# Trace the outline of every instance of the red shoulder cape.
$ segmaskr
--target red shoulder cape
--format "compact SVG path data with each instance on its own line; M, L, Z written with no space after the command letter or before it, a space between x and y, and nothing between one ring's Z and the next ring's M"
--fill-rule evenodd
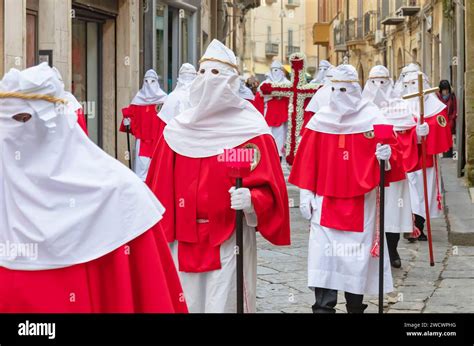
M320 224L325 227L346 231L362 232L364 228L364 195L378 186L380 179L380 167L375 155L377 141L373 136L373 132L342 135L321 133L308 129L304 133L296 155L294 164L289 178L289 182L303 189L307 189L318 195L323 197ZM392 149L392 155L390 160L391 170L386 173L386 183L407 179L395 135L390 142Z
M224 163L218 161L218 156L203 159L186 157L173 152L163 136L159 141L151 162L146 182L167 210L161 223L169 243L175 240L185 243L199 244L199 235L197 231L197 191L200 180L200 164L209 165L208 176L204 183L205 191L208 195L209 205L207 218L209 230L209 244L207 248L202 244L202 252L213 252L208 248L219 246L227 240L233 234L235 227L235 211L230 208L230 195L228 191L236 182L229 177ZM243 186L250 189L252 200L258 221L257 231L270 242L276 245L290 245L290 237L288 198L285 181L283 176L275 143L271 135L261 135L250 140L241 146L250 143L255 144L259 149L261 156L259 164L249 175L243 179ZM180 258L180 268L185 264L187 271L206 271L210 268L197 268L191 259ZM216 267L211 268L217 270L220 266L220 262Z
M131 124L130 133L140 140L140 149L139 156L151 157L154 149L158 140L161 136L166 125L166 123L157 116L156 105L129 105L127 115L131 120ZM123 125L123 119L120 128L120 132L126 132L126 127Z

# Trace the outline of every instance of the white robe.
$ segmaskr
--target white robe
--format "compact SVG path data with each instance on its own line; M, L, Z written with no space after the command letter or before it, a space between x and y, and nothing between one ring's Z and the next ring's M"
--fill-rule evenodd
M411 197L408 179L392 183L391 182L390 186L385 188L385 232L392 233L411 233L413 230L413 220L411 202Z
M170 244L172 254L176 264L189 312L192 313L236 313L236 258L235 254L236 240L236 233L234 232L231 238L224 242L220 247L221 269L202 273L190 273L179 271L178 260L178 247L177 241ZM244 252L243 262L244 268L244 312L249 313L256 313L256 307L257 260L256 237L256 232L254 227L248 227L244 219L243 237L244 245L243 244Z
M370 252L372 248L375 235L376 209L376 188L365 195L364 212L364 232L355 232L343 231L320 226L321 208L324 197L316 196L316 209L313 213L311 221L311 227L309 239L308 268L308 286L312 288L317 287L338 290L355 294L378 294L379 257L371 257ZM388 253L386 250L384 260L384 293L393 292L393 284ZM385 241L385 250L388 247Z
M142 156L139 156L140 146L140 139L136 139L136 144L134 166L134 171L139 178L143 181L147 180L146 179L151 160L151 158Z
M406 174L408 175L412 208L412 212L425 218L426 217L424 202L423 176L421 168L420 170ZM428 196L429 202L430 218L438 218L443 216L443 210L438 208L437 195L437 182L438 184L439 191L441 191L440 181L436 182L436 171L434 167L427 168L427 176Z
M284 147L286 142L287 136L288 125L286 121L285 123L284 123L278 127L270 127L273 138L274 137L280 157L285 156L285 152Z

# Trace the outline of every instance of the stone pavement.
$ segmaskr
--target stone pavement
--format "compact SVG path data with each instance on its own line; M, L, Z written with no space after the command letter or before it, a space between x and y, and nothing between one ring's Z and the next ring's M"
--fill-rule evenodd
M410 243L402 238L399 244L399 252L402 259L402 269L392 269L396 291L386 298L385 311L389 313L401 313L474 312L474 247L453 245L448 242L447 223L445 219L434 219L432 223L434 247L435 267L430 267L428 257L428 242ZM311 306L314 302L314 296L307 286L307 247L309 223L301 217L298 209L299 195L297 188L288 184L290 203L294 207L290 208L291 216L292 245L288 247L274 247L258 235L258 256L257 311L263 313L311 313ZM363 299L369 306L366 312L373 313L378 311L377 296L367 296ZM346 313L343 294L339 292L339 303L336 307L337 312ZM442 172L445 173L444 165L449 162L443 159L440 163L443 167ZM289 173L284 166L285 177Z

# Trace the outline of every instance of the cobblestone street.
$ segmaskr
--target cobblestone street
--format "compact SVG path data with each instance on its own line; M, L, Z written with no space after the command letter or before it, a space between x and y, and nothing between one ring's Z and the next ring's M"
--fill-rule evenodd
M474 297L473 293L474 275L474 246L452 246L448 241L448 228L445 218L432 220L435 266L430 268L428 257L428 242L409 243L407 239L400 239L399 252L402 259L402 269L392 269L396 291L386 298L385 311L389 313L465 313L474 311ZM311 313L311 306L314 302L314 295L307 286L307 247L309 223L301 217L298 207L299 197L297 188L288 184L290 203L292 197L295 205L290 209L291 215L292 245L288 247L275 247L258 236L258 273L257 296L257 311L264 313ZM366 312L373 313L378 312L377 296L367 296L363 299L369 306ZM339 293L337 312L345 313L345 302L342 292ZM284 168L286 177L289 172Z

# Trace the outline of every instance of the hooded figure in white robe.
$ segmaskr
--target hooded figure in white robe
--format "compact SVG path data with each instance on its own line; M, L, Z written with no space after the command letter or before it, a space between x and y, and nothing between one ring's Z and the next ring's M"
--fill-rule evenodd
M167 210L163 225L176 260L185 296L190 312L236 313L236 301L235 210L243 210L244 312L256 312L256 231L260 232L265 238L277 245L289 245L289 219L286 186L274 141L263 116L246 100L239 96L240 82L235 54L218 40L213 40L201 60L198 75L191 86L190 95L191 107L172 119L166 127L155 151L147 179L147 183L162 201ZM235 178L228 176L224 149L242 148L249 145L260 153L258 165L244 178L242 188L235 188Z
M300 209L303 217L311 221L308 256L308 286L315 291L316 302L313 306L313 313L334 313L337 300L337 290L345 291L347 311L351 313L362 313L367 306L363 301L363 295L378 293L379 258L372 255L373 246L376 239L376 198L379 179L379 166L377 159L386 160L387 166L392 153L390 145L380 145L374 137L373 130L375 124L387 124L380 111L372 102L362 99L357 71L351 65L341 65L336 68L331 84L332 93L329 103L315 114L308 124L302 138L288 182L300 187ZM386 256L384 266L384 292L391 292L393 288L389 260Z
M144 127L150 127L154 123L156 123L155 119L151 120L145 118L152 116L156 116L155 112L160 120L166 124L167 118L161 115L161 113L156 110L157 107L161 107L167 99L167 95L161 88L159 82L159 78L157 74L154 70L150 69L145 74L142 88L137 93L131 102L131 106L140 106L135 108L135 111L141 114L135 114L135 118L140 117L140 132L144 132ZM138 135L136 142L134 166L135 173L144 181L146 178L150 162L150 154L142 155L145 149L140 147L144 145L154 146L154 143L142 143L141 135ZM143 113L141 111L152 107L154 111ZM129 124L133 130L136 127L130 123L134 120L129 120ZM152 152L152 148L150 149L146 148L146 152Z
M403 81L405 77L408 73L415 73L419 71L420 71L420 67L418 64L414 63L410 63L402 69L399 77L393 88L393 98L401 98L402 95L403 97L404 92L404 88Z
M321 60L317 71L314 76L314 78L311 82L311 83L318 84L323 84L329 69L334 66L330 64L327 60Z
M181 67L179 71L178 80L176 87L167 97L162 107L160 112L160 116L168 123L170 120L190 107L190 88L192 83L196 77L197 73L193 65L188 63L184 63Z
M279 151L280 157L284 156L284 148L287 138L288 120L284 121L280 119L288 119L288 99L282 98L274 98L264 94L264 115L269 125ZM267 79L261 84L270 82L273 83L290 83L290 81L286 78L283 65L278 61L276 60L272 62L270 71L267 75Z
M78 126L74 103L69 105L61 82L46 62L22 71L11 69L0 82L0 244L23 245L30 244L32 251L28 253L12 253L0 256L0 277L3 285L11 285L10 289L0 291L0 311L5 312L174 312L178 305L183 307L177 311L186 312L186 305L179 301L180 286L167 245L163 246L164 238L161 228L154 229L165 211L162 205L149 189L129 169L95 145ZM156 296L156 290L165 288L161 296ZM74 293L74 302L65 298Z
M446 105L439 100L434 92L424 96L424 116L425 122L420 130L416 130L421 142L421 136L426 137L427 157L427 176L429 207L430 218L438 218L444 216L441 200L442 197L437 154L443 153L449 149L452 144L452 139L451 132L447 123ZM412 209L415 216L415 225L422 232L417 240L426 240L427 238L423 231L426 215L424 201L423 178L421 165L418 170L407 174L409 179ZM412 72L407 74L403 80L403 93L404 95L418 92L418 72ZM415 115L419 123L420 109L419 97L407 100L410 111ZM423 74L423 89L430 88L429 82L427 76Z

